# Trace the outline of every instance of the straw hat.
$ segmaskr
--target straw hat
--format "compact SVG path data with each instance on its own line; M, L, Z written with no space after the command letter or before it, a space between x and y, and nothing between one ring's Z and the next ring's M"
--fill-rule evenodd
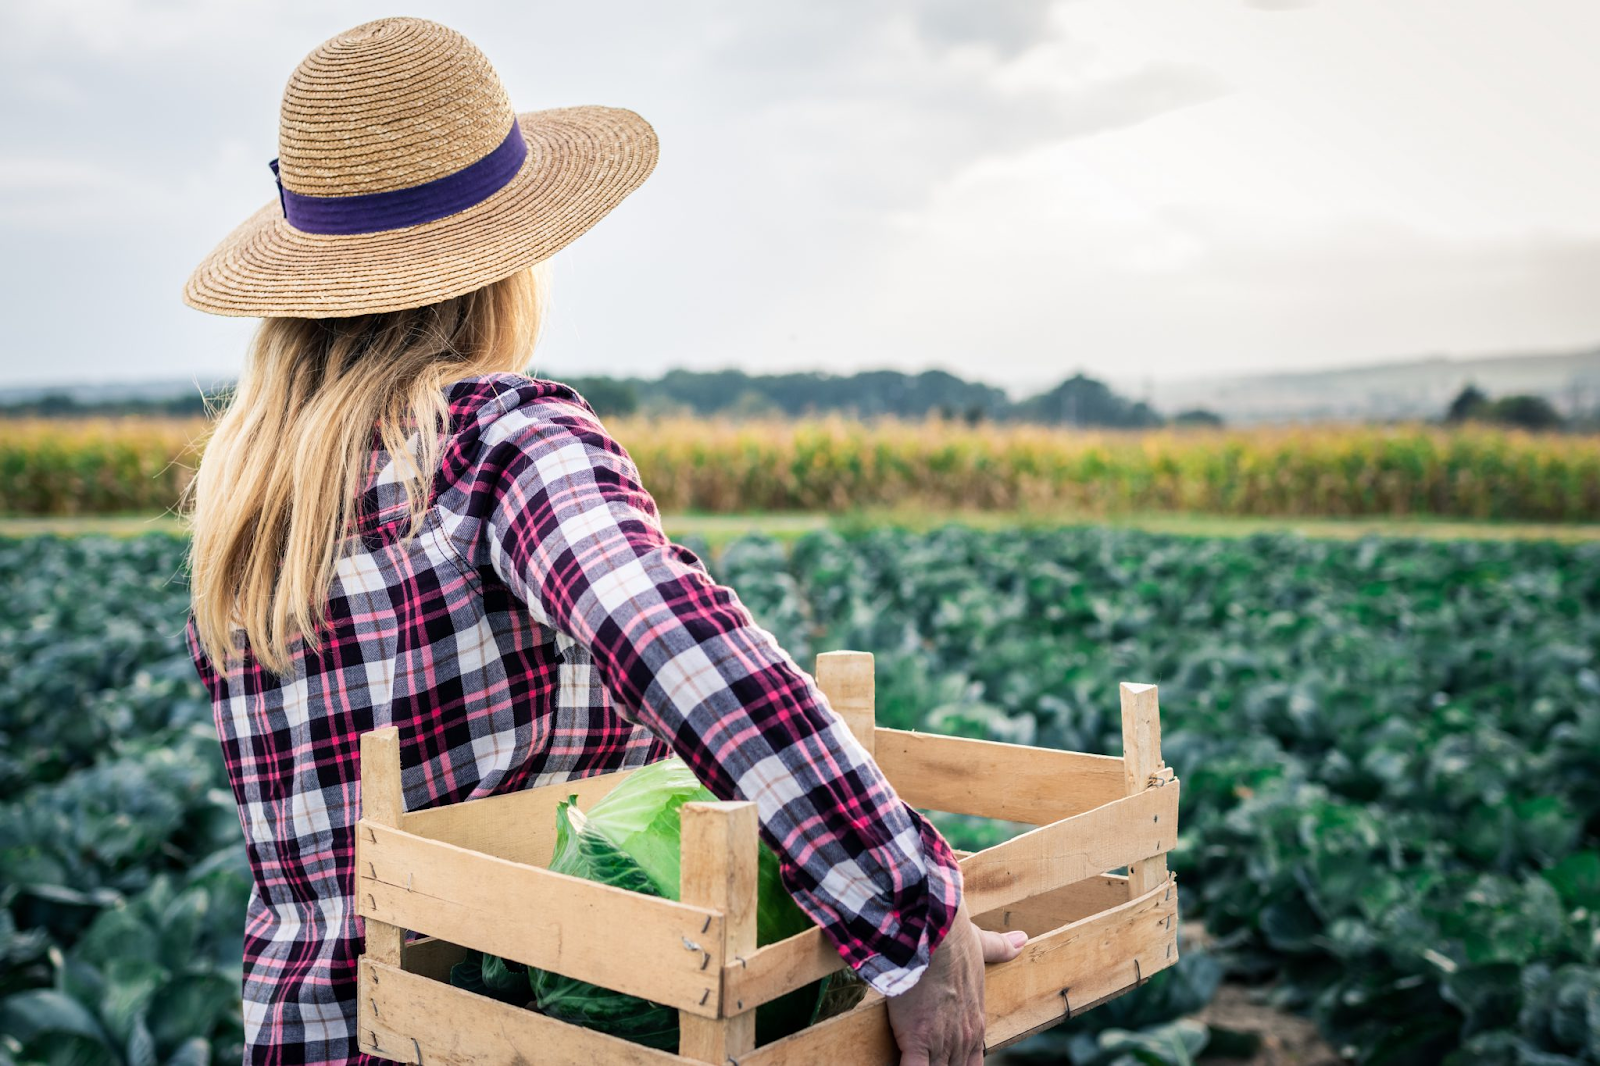
M318 318L382 312L420 306L471 291L545 259L581 235L643 182L657 161L658 143L652 127L630 110L593 106L515 113L491 64L471 42L444 26L420 19L394 18L365 23L330 39L305 58L288 81L282 103L277 161L280 194L238 227L199 265L185 286L184 301L203 311L229 316Z

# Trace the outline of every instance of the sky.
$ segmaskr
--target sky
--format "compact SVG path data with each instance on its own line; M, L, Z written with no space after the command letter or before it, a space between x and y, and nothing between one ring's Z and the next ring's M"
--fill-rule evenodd
M178 296L189 271L238 222L272 198L278 102L289 72L320 40L368 19L396 13L433 18L462 31L490 56L519 110L590 103L632 107L657 127L663 152L651 179L594 229L553 258L553 308L533 367L552 376L738 367L751 372L938 368L1024 392L1078 371L1130 382L1328 367L1424 355L1572 349L1600 343L1600 6L1589 0L764 0L390 3L295 0L53 0L0 6L0 286L8 327L0 344L0 385L226 378L236 373L253 323L194 312Z

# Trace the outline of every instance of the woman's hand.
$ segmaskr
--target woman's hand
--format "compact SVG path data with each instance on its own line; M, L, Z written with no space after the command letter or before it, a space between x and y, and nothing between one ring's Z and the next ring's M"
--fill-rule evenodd
M1027 938L1026 932L1014 931L1003 934L979 929L970 919L963 898L948 933L932 955L927 970L910 989L887 1000L889 1020L901 1054L900 1066L982 1066L984 1043L984 964L1015 959Z

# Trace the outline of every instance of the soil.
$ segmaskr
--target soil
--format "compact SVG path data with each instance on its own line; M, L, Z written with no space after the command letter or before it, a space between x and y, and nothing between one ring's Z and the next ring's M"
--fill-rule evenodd
M1320 1038L1314 1022L1253 1001L1256 990L1224 983L1218 990L1212 1002L1193 1017L1209 1025L1238 1032L1259 1034L1261 1044L1255 1055L1247 1058L1226 1058L1201 1055L1201 1061L1208 1066L1338 1066L1342 1061L1332 1048Z
M1192 1017L1214 1028L1258 1035L1261 1044L1253 1056L1243 1058L1201 1055L1201 1061L1208 1066L1338 1066L1342 1061L1331 1046L1322 1039L1314 1023L1309 1019L1286 1012L1261 1002L1265 989L1224 982L1210 1003ZM1183 943L1197 947L1210 940L1200 922L1184 922L1180 935Z

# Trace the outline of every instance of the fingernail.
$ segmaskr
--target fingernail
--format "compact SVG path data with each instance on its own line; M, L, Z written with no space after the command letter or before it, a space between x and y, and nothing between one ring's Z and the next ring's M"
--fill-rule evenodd
M1013 946L1021 947L1027 940L1029 935L1024 931L1010 931L1007 935Z

